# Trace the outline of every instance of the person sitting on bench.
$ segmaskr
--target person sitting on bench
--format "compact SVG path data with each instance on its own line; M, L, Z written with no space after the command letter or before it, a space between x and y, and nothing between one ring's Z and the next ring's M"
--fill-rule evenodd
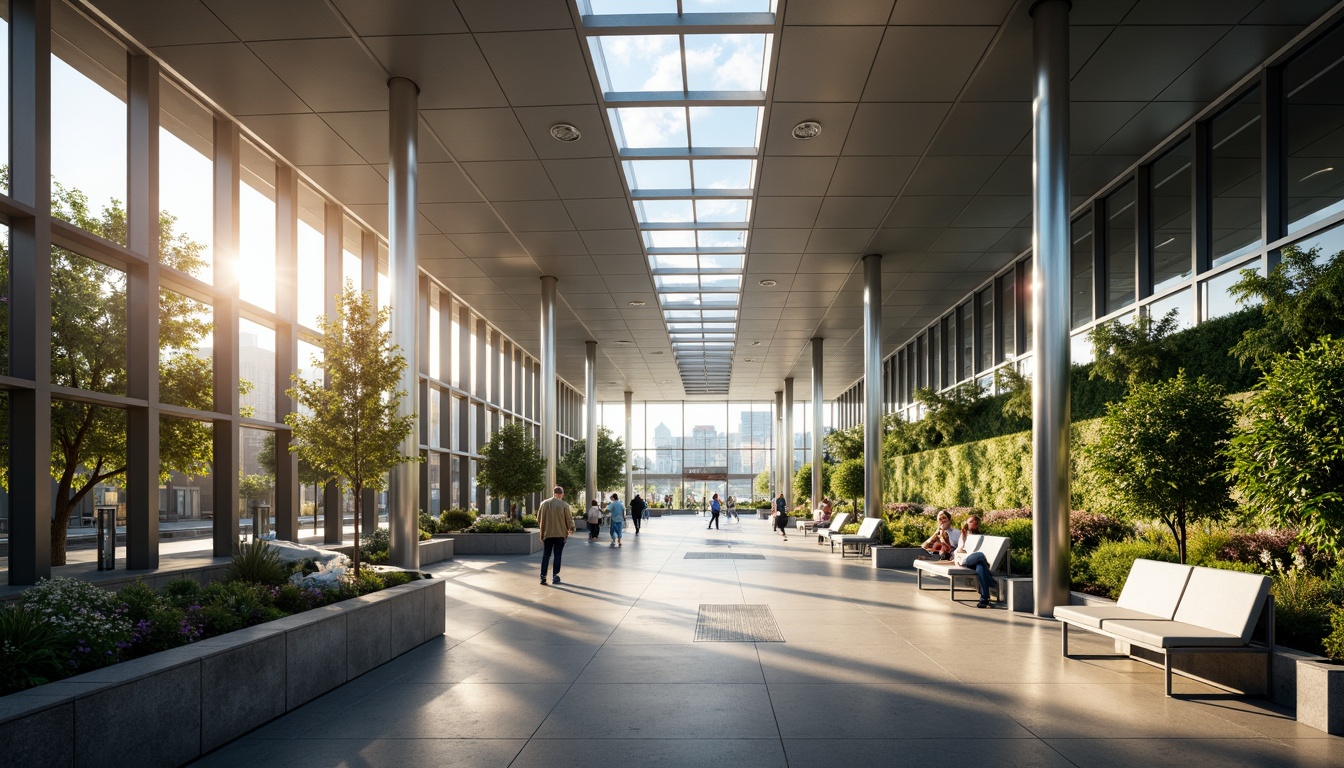
M991 572L991 565L983 552L976 551L968 552L965 548L971 536L979 537L979 517L972 514L963 525L960 536L960 543L954 554L954 561L956 565L975 570L977 578L980 599L976 608L989 608L990 593L991 587L995 584Z
M946 511L940 511L937 517L937 530L921 545L927 554L926 559L937 560L946 560L951 559L960 539L959 531L951 528L951 515Z

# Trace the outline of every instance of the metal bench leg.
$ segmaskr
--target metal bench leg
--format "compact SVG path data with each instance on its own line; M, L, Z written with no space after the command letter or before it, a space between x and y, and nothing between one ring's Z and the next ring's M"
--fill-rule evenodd
M1165 696L1172 697L1172 658L1170 652L1165 652L1164 657Z
M922 577L923 571L919 569L916 569L917 581L917 589L922 590Z
M1062 656L1068 657L1068 622L1061 622L1061 648Z

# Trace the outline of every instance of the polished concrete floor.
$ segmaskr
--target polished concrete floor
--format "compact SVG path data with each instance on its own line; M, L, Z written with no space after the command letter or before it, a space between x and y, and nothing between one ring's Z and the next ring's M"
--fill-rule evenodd
M660 518L618 549L577 536L566 545L562 586L538 586L539 554L525 558L462 557L434 568L447 582L447 634L202 759L204 765L252 766L732 766L970 765L977 766L1344 766L1344 740L1297 724L1291 714L1257 700L1232 697L1178 676L1175 700L1163 697L1160 670L1127 659L1103 658L1107 645L1075 634L1070 650L1098 658L1061 659L1057 624L1033 617L975 608L973 591L954 604L944 591L916 591L912 573L872 570L866 561L840 558L801 534L783 541L754 516L709 532L700 517ZM694 642L700 604L768 605L785 642ZM765 559L686 559L696 552L759 554Z

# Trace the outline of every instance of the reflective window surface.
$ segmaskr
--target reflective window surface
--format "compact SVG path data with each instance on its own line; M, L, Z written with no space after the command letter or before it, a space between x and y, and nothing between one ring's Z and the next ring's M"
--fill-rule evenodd
M1213 264L1217 266L1234 260L1261 246L1261 124L1260 90L1257 85L1211 121L1212 165Z
M1108 197L1105 202L1106 224L1106 305L1104 312L1109 313L1133 304L1136 299L1137 279L1137 266L1135 233L1136 217L1136 182L1130 181Z
M1286 134L1288 231L1292 234L1344 210L1344 65L1340 53L1344 44L1344 27L1338 27L1287 63L1283 70L1283 86L1285 95L1284 120Z
M1152 240L1152 279L1154 292L1159 292L1188 278L1192 272L1193 263L1191 229L1192 223L1192 180L1190 140L1181 142L1154 163L1151 170Z
M1094 263L1092 221L1092 215L1085 213L1073 222L1071 236L1071 286L1072 328L1078 328L1092 321L1094 293L1093 276Z

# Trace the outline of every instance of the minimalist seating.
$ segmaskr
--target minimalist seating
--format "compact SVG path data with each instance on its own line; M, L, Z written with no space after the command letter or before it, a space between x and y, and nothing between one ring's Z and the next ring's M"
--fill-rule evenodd
M853 534L833 534L828 537L833 553L837 542L841 547L842 559L851 548L860 556L866 554L868 547L877 542L878 527L883 523L882 518L868 518L863 521L857 533Z
M818 528L818 520L823 513L821 509L818 509L813 512L814 518L810 520L798 519L795 520L795 526L802 534L810 534L815 532Z
M839 535L839 533L848 522L850 517L850 513L841 513L834 516L828 528L821 528L816 531L818 538L818 544L824 543L833 535Z
M1008 568L1010 549L1010 541L1006 536L968 535L964 545L968 552L983 551L992 573L1006 575ZM956 565L954 561L915 560L914 564L917 580L917 588L922 589L922 579L925 574L949 580L949 598L955 600L956 578L965 577L975 578L976 573L974 569ZM1001 590L998 594L998 599L1002 603L1003 595Z
M1271 691L1274 638L1273 598L1269 595L1270 579L1262 575L1136 559L1119 600L1115 605L1079 606L1059 606L1054 609L1055 618L1061 622L1061 652L1068 657L1068 632L1071 625L1163 655L1166 696L1172 694L1172 656L1179 654L1222 652L1260 652L1266 654L1266 688ZM1251 645L1251 635L1260 616L1267 609L1264 645Z

